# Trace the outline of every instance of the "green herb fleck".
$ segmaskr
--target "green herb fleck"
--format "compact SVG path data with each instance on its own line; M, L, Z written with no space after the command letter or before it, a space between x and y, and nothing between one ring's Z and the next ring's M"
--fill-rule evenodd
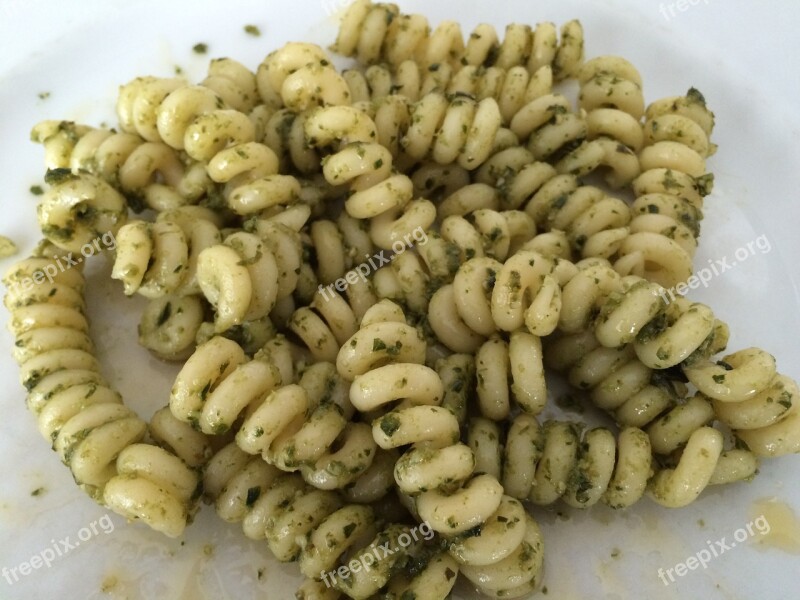
M388 414L381 419L380 426L381 429L387 437L391 437L397 430L400 426L400 422L397 416L392 414Z
M257 486L248 489L246 497L246 506L251 507L257 501L261 494L261 489Z

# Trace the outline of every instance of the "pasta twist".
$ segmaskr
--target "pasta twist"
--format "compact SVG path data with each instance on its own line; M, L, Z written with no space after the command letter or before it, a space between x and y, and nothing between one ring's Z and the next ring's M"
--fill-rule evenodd
M492 597L517 597L527 594L539 585L542 565L542 537L537 525L516 500L503 494L503 488L494 476L488 473L472 476L478 458L469 447L457 441L459 437L458 421L450 411L443 407L419 405L394 410L373 422L373 434L379 446L389 448L412 443L411 449L401 457L395 468L395 478L401 491L415 495L413 506L419 518L448 539L448 552L461 564L460 571L484 593ZM472 537L479 531L480 537Z
M248 406L257 404L263 397L282 383L283 379L279 368L270 361L264 353L257 353L253 360L248 361L244 351L236 342L217 335L199 346L182 367L171 389L169 406L173 416L181 422L188 423L203 433L217 435L223 434L230 430L241 414Z
M212 90L221 97L226 104L236 110L247 113L253 110L260 101L257 86L256 75L239 62L229 58L217 58L210 61L206 78L199 84Z
M352 572L348 578L334 578L332 587L352 598L367 599L387 584L398 566L414 548L398 544L399 535L405 534L411 538L408 526L392 523L382 525L369 505L346 504L334 492L316 489L306 485L298 475L286 474L258 457L252 457L232 443L217 453L206 466L204 477L204 490L207 497L214 502L219 516L229 522L242 522L245 535L256 540L266 539L268 546L279 561L297 560L301 571L305 576L318 581L349 559L359 560L379 546L398 550L375 561L372 569Z
M455 162L464 169L472 170L480 166L491 154L496 135L502 124L502 118L497 101L491 97L477 101L467 96L459 95L449 99L441 93L431 92L410 106L410 123L401 140L401 145L406 153L413 159L419 160L428 156L440 164L450 164Z
M400 306L388 300L382 300L368 310L362 318L360 328L341 346L336 359L337 372L347 381L351 381L373 369L384 365L402 363L424 365L426 356L426 342L418 329L406 323L404 314Z
M344 385L331 363L317 363L306 371L297 385L287 385L274 390L245 420L236 436L237 445L250 454L260 453L266 461L285 471L299 470L306 482L319 489L340 489L353 483L369 469L374 461L376 447L367 424L347 422L353 411L344 393Z
M197 281L205 297L215 309L215 330L220 333L245 322L261 319L270 313L279 301L288 297L297 286L302 254L299 235L288 227L280 223L261 221L256 230L263 236L241 231L230 234L223 243L208 247L201 252L197 261Z
M513 210L499 211L488 209L479 209L462 215L452 215L444 218L440 227L440 234L443 239L459 247L462 260L469 260L476 257L488 256L502 261L515 253L536 234L536 225L531 216L522 211Z
M123 448L116 460L116 475L107 482L103 490L103 503L116 512L129 519L139 519L154 529L170 537L177 537L182 534L187 523L191 519L196 500L200 495L199 475L177 456L157 446L143 443L135 443Z
M372 65L363 72L354 69L343 72L343 76L347 82L354 102L376 101L395 95L404 96L411 102L417 102L431 92L443 93L448 96L467 95L479 101L492 97L498 104L503 124L508 124L516 113L528 103L551 92L553 83L552 68L548 65L543 66L531 74L525 67L517 66L506 69L495 66L488 67L468 65L455 69L446 64L441 64L434 70L424 70L414 60L405 60L394 69L381 65Z
M94 128L68 121L49 121L39 122L31 131L31 139L43 145L45 152L45 164L48 169L69 169L74 173L85 171L101 178L106 182L124 192L135 209L140 207L134 202L140 199L147 206L158 211L166 210L187 204L194 204L209 193L213 186L202 163L191 161L185 162L175 150L160 142L146 141L134 133L120 133L106 128Z
M154 412L149 424L149 432L152 439L157 445L178 457L188 466L194 468L203 467L213 455L214 451L212 438L196 430L189 424L176 418L170 411L169 404Z
M486 339L499 331L514 332L525 326L536 336L547 335L555 329L560 311L561 284L569 278L574 267L571 263L554 259L534 251L522 249L502 263L490 257L475 258L467 261L457 270L452 284L443 285L432 296L428 311L428 321L437 339L455 352L476 352Z
M486 590L497 592L514 589L531 589L536 586L542 562L540 532L531 519L510 538L503 540L496 524L505 518L509 510L505 505L513 500L504 498L502 488L495 478L489 475L475 475L475 458L470 448L460 442L459 420L447 406L465 404L465 400L454 398L462 393L470 377L471 365L461 357L445 358L438 366L446 381L436 371L423 365L424 347L411 347L414 335L402 321L402 313L388 303L366 314L361 328L340 351L337 364L340 373L353 380L349 395L355 409L368 414L380 409L392 408L372 421L372 436L379 447L388 450L412 445L394 465L394 478L400 492L413 497L413 510L429 527L453 539L449 552L462 566L466 576ZM457 536L468 537L472 528L485 528L486 534L479 540L465 541ZM512 565L522 565L522 574L509 572ZM449 396L446 406L442 406L447 381ZM525 512L517 502L518 511L524 519Z
M27 401L28 408L36 416L40 433L48 440L71 471L77 483L95 498L101 495L103 486L115 475L115 460L120 450L144 437L146 425L131 411L123 406L119 395L109 387L100 373L100 366L94 355L94 347L88 335L89 329L84 312L83 292L84 279L79 267L60 272L53 259L32 257L19 262L5 275L4 282L10 290L4 301L11 314L9 328L16 341L16 358L21 368L20 380L29 393ZM55 274L50 281L33 286L31 278L37 273L50 273L51 269Z
M335 362L341 346L356 332L367 307L375 303L377 299L366 282L357 282L347 289L347 298L330 289L316 292L308 306L301 307L294 311L288 322L289 329L298 337L316 360L331 362Z
M404 597L430 598L432 600L445 600L455 584L459 569L457 562L434 545L424 545L415 552L410 554L406 567L392 576L382 593L387 598L398 600ZM326 583L308 579L296 592L296 597L301 600L335 600L348 597Z
M328 287L358 265L366 263L373 258L375 248L369 236L367 224L342 212L335 220L321 219L315 220L308 228L308 235L304 239L308 256L304 261L314 270L314 277L317 282Z
M307 482L321 489L336 489L351 484L370 467L375 457L375 447L367 425L347 422L353 411L344 392L344 385L331 363L317 363L306 371L297 384L284 380L281 372L266 353L257 353L253 360L247 361L243 350L233 341L217 336L200 347L187 362L177 377L171 393L170 410L179 420L193 424L205 433L219 435L231 429L240 417L245 417L236 434L236 443L249 454L261 454L266 461L285 471L300 471Z
M59 248L76 254L83 251L86 256L90 256L100 241L113 240L114 236L127 219L128 207L124 197L99 177L83 172L74 174L64 168L49 171L45 181L52 187L43 195L37 209L38 221L43 235L51 243ZM84 259L78 258L76 262L80 263Z
M687 280L692 275L692 260L696 249L703 198L711 191L713 176L706 173L706 158L715 152L715 146L709 140L714 121L702 95L692 88L684 97L668 98L653 103L647 108L644 130L644 146L639 155L642 173L632 184L637 197L634 209L634 218L630 224L631 234L620 246L617 267L622 273L633 273L659 283L669 288Z
M581 426L572 422L547 421L543 426L531 415L521 414L512 421L506 431L491 421L476 419L470 423L469 434L471 446L478 449L478 465L502 479L506 493L515 498L541 505L552 504L560 498L573 507L586 508L601 501L614 508L628 507L644 495L652 470L652 456L649 438L642 430L633 427L625 428L617 439L608 429L600 428L583 431Z
M348 105L351 101L350 91L345 80L331 63L330 58L319 45L308 43L290 42L269 54L259 66L256 77L258 92L265 104L278 108L284 107L295 112L303 111L313 105L322 106Z
M261 137L263 144L269 147L274 153L278 160L278 172L283 173L291 172L293 169L304 175L318 174L320 170L320 158L319 153L305 142L305 123L308 117L307 111L297 113L287 108L283 108L273 112L264 125L264 131Z
M220 75L212 75L207 81L211 81L211 85L189 86L179 80L168 80L149 77L135 79L121 88L117 105L117 111L123 131L138 134L147 141L164 143L171 148L184 151L191 159L207 165L208 175L213 181L226 184L224 194L231 209L240 214L249 214L277 204L292 204L300 193L298 181L289 175L277 175L278 161L273 151L266 145L256 142L257 118L252 119L245 113L232 108L213 90L222 89L226 96L234 96L238 105L242 105L242 98L253 92L237 92L232 86L239 86ZM226 62L222 68L223 72L231 66ZM253 99L248 99L245 105L251 104Z
M393 410L373 422L373 435L380 448L393 448L412 443L411 449L402 456L395 467L395 479L400 490L407 494L414 494L414 509L425 523L448 538L450 555L461 563L461 572L479 587L480 591L492 597L518 597L533 590L539 583L543 555L541 534L535 522L527 515L519 502L503 494L503 488L494 476L488 474L472 475L475 468L475 457L471 449L459 441L458 420L448 409L433 405L417 405ZM474 531L480 531L480 538L472 537Z
M553 162L581 145L588 135L588 127L586 121L572 110L571 102L561 94L546 94L528 103L515 113L509 124L509 128L533 155L536 160L545 160Z
M350 216L361 219L371 218L370 237L378 248L389 249L396 243L405 244L404 237L418 228L426 231L435 219L435 208L431 202L423 199L413 200L413 184L406 175L392 174L392 156L388 150L374 142L377 132L375 124L367 115L352 107L339 106L318 109L308 119L305 126L307 139L312 146L323 147L339 142L339 150L327 157L323 169L324 178L332 185L350 184L352 193L345 202L345 208Z
M221 243L220 218L210 209L191 206L160 212L154 223L137 220L124 225L117 234L117 253L112 271L111 277L122 281L125 294L130 295L137 293L149 298L160 298L166 295L175 294L184 296L199 294L201 290L198 278L198 264L201 253L206 249Z
M608 195L597 187L584 185L574 175L557 173L556 169L547 163L534 161L532 154L520 149L510 149L494 155L478 173L478 180L483 184L501 186L501 196L508 207L514 209L522 209L533 218L538 230L545 232L564 232L573 252L579 256L613 258L630 232L631 210L623 200Z
M644 110L644 99L641 88L642 83L640 75L633 65L623 58L615 56L602 56L590 60L581 67L578 76L581 87L579 101L581 110L585 112L587 140L559 161L556 166L558 171L582 177L600 168L607 169L605 180L611 187L618 188L628 186L641 172L639 161L636 154L642 146L644 137L641 120Z
M377 127L377 141L392 152L392 156L410 163L429 157L436 163L446 165L457 163L461 168L473 170L485 161L494 149L497 135L501 131L502 119L497 101L491 97L476 101L471 96L460 94L449 96L434 90L411 104L405 96L392 95L384 97L375 103L356 107L362 110L373 120Z
M196 296L179 296L170 295L150 300L142 314L138 328L139 343L160 358L167 360L184 360L194 351L198 332L203 323L204 309L202 301Z
M588 259L579 264L573 276L563 287L561 296L562 306L558 318L561 330L577 333L591 328L601 345L607 348L619 348L631 343L638 359L651 369L668 369L684 362L690 362L718 352L725 347L728 337L727 326L715 318L711 309L704 305L681 298L669 303L665 300L663 287L634 276L618 277L603 259Z
M710 401L717 418L733 430L735 435L757 456L777 456L797 452L800 447L800 421L797 409L798 388L794 380L776 372L774 357L757 348L748 348L723 357L719 362L713 363L709 360L699 360L682 366L683 371L691 383Z
M392 256L390 264L374 273L372 281L375 292L378 298L389 300L403 306L410 315L423 315L428 310L429 296L432 289L436 289L440 285L441 279L436 274L431 272L430 263L426 258L424 254L411 251L407 251L400 254ZM451 275L444 276L444 280L449 279Z
M294 176L278 174L279 162L277 155L269 146L253 141L255 134L242 136L242 142L219 147L216 152L208 158L207 171L213 181L224 184L223 193L229 208L237 214L247 216L273 207L292 205L299 200L301 193L301 184Z
M276 338L276 329L270 317L268 316L252 321L246 321L219 334L235 342L241 346L248 356L253 356L270 342ZM216 336L214 322L203 322L197 330L195 337L195 345L199 346Z
M441 226L441 233L432 229L424 233L424 241L413 249L390 257L388 266L375 272L373 276L373 284L378 297L392 300L401 304L413 315L421 316L429 311L429 301L433 300L432 294L452 281L462 261L486 254L503 257L517 250L521 243L536 228L525 214L518 211L499 212L489 209L479 209L465 216L455 215L448 216Z
M199 483L197 474L172 452L143 442L148 426L123 404L119 394L110 387L101 374L88 333L88 323L84 314L83 286L84 280L80 267L60 271L52 259L34 256L17 264L6 274L4 281L10 289L4 300L12 315L10 328L16 339L16 358L21 366L22 382L28 391L27 406L37 418L39 430L70 469L75 480L89 495L124 517L141 519L154 529L173 537L181 534L190 517ZM52 273L56 273L30 291L24 281L38 273Z
M579 21L571 21L562 28L560 42L554 24L541 22L533 29L527 25L513 24L507 27L505 37L501 43L493 27L486 24L479 25L469 36L466 45L459 25L452 21L444 21L431 32L426 17L417 14L403 15L394 4L373 4L368 0L358 0L349 7L342 20L334 51L345 56L355 56L361 64L386 62L392 65L399 65L405 61L414 60L424 68L446 65L496 66L505 69L523 65L532 73L544 66L550 66L558 80L575 74L583 59L583 32Z

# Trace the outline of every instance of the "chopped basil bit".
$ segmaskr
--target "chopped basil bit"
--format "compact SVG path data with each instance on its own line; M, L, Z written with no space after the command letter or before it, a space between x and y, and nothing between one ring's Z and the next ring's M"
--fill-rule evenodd
M390 437L399 429L400 425L400 421L396 415L388 414L382 418L380 423L380 427L386 436Z

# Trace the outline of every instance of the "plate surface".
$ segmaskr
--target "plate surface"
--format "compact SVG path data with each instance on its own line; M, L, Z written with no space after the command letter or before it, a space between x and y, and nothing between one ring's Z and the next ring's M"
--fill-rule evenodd
M696 268L751 246L748 256L691 297L710 304L718 316L732 325L731 349L759 345L777 356L780 371L800 380L800 282L798 221L800 217L800 124L795 107L800 88L797 67L800 4L787 1L765 8L745 1L693 0L657 3L631 0L536 2L430 2L402 0L403 11L425 13L433 24L450 17L461 20L464 33L480 22L490 22L501 31L506 23L580 18L585 28L587 57L614 52L631 60L643 74L647 102L698 86L718 117L714 138L720 149L708 164L717 177L713 195L709 196ZM179 65L191 80L201 80L209 57L230 56L254 69L267 53L290 39L329 44L336 34L335 15L349 0L191 2L6 0L0 3L0 175L3 186L1 234L12 237L26 254L39 238L30 186L41 182L42 149L28 142L29 128L44 117L113 124L116 86L140 75L170 76ZM5 387L0 443L3 482L0 493L0 568L10 569L68 537L79 545L11 585L2 571L0 599L68 598L163 599L292 598L297 579L294 565L277 565L263 545L246 541L237 526L223 524L209 508L203 509L182 540L167 540L139 525L131 526L86 498L37 432L10 356L12 340L4 330L0 335L0 371ZM621 513L598 507L583 513L562 506L533 513L542 524L546 541L546 583L549 597L567 600L589 598L664 598L777 599L797 597L797 555L800 551L800 458L790 457L764 462L755 481L707 491L691 507L670 512L646 500ZM176 369L151 358L134 340L141 300L123 298L120 288L109 280L107 256L89 265L92 331L109 377L130 405L145 419L165 403ZM738 531L763 514L771 526L770 535L754 532L706 565L665 586L658 574L726 537L728 546ZM209 54L201 57L191 51L198 41L208 44ZM242 30L247 23L259 26L262 36L253 38ZM471 591L459 587L459 598L473 598ZM0 265L4 271L15 259L4 259Z

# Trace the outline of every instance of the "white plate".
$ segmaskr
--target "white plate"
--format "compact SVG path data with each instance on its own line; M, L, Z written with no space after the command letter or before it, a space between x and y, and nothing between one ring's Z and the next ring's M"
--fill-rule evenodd
M794 101L800 92L795 68L786 63L800 54L796 33L800 11L794 2L764 9L752 3L703 0L655 3L615 0L599 6L572 0L538 6L531 2L429 2L401 1L404 10L425 13L433 23L446 18L461 19L465 33L482 20L501 28L508 22L581 19L587 35L587 57L612 52L629 57L643 73L647 100L684 92L691 84L702 90L718 117L714 138L721 148L709 164L718 179L707 208L696 266L727 256L763 235L771 242L769 253L756 252L694 296L709 303L732 328L731 349L757 344L776 354L781 371L800 379L798 262L800 239L797 235L800 130ZM267 52L292 39L331 43L336 25L329 13L347 0L170 2L4 0L0 5L0 87L2 214L0 230L29 251L38 238L30 186L41 181L42 151L27 141L30 127L43 118L66 118L92 123L112 123L116 86L142 73L168 77L179 64L191 79L200 80L209 57L230 55L254 69ZM94 521L98 532L73 550L11 585L0 577L0 598L218 599L239 597L292 598L297 579L294 565L276 565L263 545L250 542L206 507L182 540L167 540L139 525L129 526L85 497L36 431L10 356L11 338L2 333L0 367L7 388L0 437L4 481L0 494L0 566L10 570L69 535L72 541ZM796 572L799 532L791 511L800 512L800 459L788 457L763 463L758 477L751 483L710 490L688 509L669 511L645 500L623 513L597 508L582 514L559 505L552 511L535 510L546 535L546 587L553 598L796 598ZM107 260L98 260L90 267L93 332L109 376L144 419L165 403L175 369L153 359L135 343L135 325L142 302L123 298L119 287L109 282ZM773 531L790 526L789 552L775 548L775 537L756 534L666 587L657 574L725 537L730 544L735 532L761 514L765 498L777 500L768 506ZM209 56L196 56L190 48L199 41L209 44ZM259 39L243 33L244 24L260 26Z

